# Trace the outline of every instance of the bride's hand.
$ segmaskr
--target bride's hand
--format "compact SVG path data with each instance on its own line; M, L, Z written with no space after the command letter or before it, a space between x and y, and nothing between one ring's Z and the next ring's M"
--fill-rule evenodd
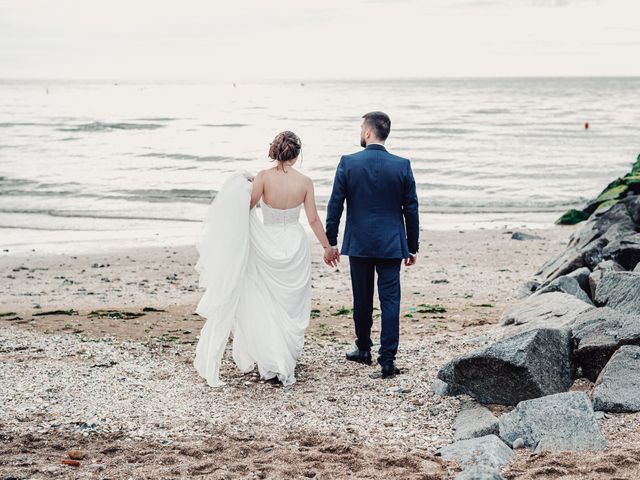
M340 255L338 250L334 248L329 246L324 248L324 259L325 263L329 266L336 267L339 262Z

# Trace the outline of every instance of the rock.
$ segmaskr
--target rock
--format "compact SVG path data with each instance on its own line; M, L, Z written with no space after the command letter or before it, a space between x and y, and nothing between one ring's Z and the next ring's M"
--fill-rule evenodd
M577 366L581 368L584 376L594 382L613 354L621 345L640 345L640 317L619 312L607 307L590 310L578 316L571 330L574 358Z
M71 450L67 452L68 457L71 459L76 460L80 460L84 459L85 455L82 451L78 450Z
M514 405L522 400L538 397L568 390L573 382L574 370L571 358L571 337L568 329L534 329L500 340L487 347L466 354L456 358L444 365L438 373L438 378L447 384L446 395L468 394L480 402Z
M610 412L640 412L640 346L634 345L626 345L619 348L609 361L598 377L592 396L594 409Z
M638 263L634 269L633 272L636 273L640 273L640 263Z
M525 444L523 439L520 437L518 437L513 443L513 449L520 449L525 448Z
M612 272L603 276L597 286L594 298L594 303L599 306L606 306L627 314L638 315L640 311L640 275L632 272Z
M532 281L528 281L521 285L515 290L513 294L514 298L519 299L523 299L528 297L534 292L538 289L541 283L533 280Z
M617 239L603 248L602 252L604 259L611 259L623 266L625 270L630 270L634 269L640 260L640 232L632 235L628 235Z
M590 400L584 392L565 392L525 401L519 403L515 409L500 418L499 426L500 436L507 444L511 445L520 437L523 441L525 446L538 453L545 450L560 451L574 451L589 450L600 451L606 449L606 440L598 424Z
M605 273L615 271L624 271L624 268L620 265L612 260L607 260L600 263L595 267L593 271L589 276L589 289L591 298L594 298L597 285Z
M499 469L494 468L482 465L469 465L468 467L455 477L455 480L503 480L503 476L501 474Z
M437 395L444 396L450 396L457 395L453 389L451 389L447 383L437 378L432 382L432 389Z
M585 266L594 267L604 258L602 251L607 245L620 239L635 231L636 225L626 205L619 203L606 208L600 209L591 216L582 229L575 232L571 236L567 249L558 256L547 261L536 274L545 284L560 276L565 275Z
M520 232L514 232L511 237L513 240L517 240L521 241L526 240L540 240L543 238L542 237L534 235L524 233Z
M544 295L538 295L532 296L522 301L507 309L503 314L500 320L501 325L526 325L528 328L522 328L518 331L541 327L567 327L571 325L577 315L594 307L570 294L558 292L552 292Z
M546 262L542 267L535 275L537 277L544 283L551 281L559 276L567 274L585 266L585 262L583 256L582 251L575 247L570 247L558 256Z
M494 471L499 475L499 469L508 462L513 454L513 451L499 438L495 435L489 435L481 437L467 440L462 440L445 446L438 450L437 454L446 459L454 460L460 463L466 476L456 478L500 478L502 477L469 476L472 472L480 470L484 475L488 471Z
M588 293L590 292L589 281L589 277L591 273L591 269L584 267L574 271L567 275L567 276L575 279L578 283L581 289Z
M591 300L585 291L581 287L577 279L568 275L564 275L557 278L545 286L537 290L533 295L539 295L554 292L562 292L573 296L588 304L592 304ZM583 271L591 272L587 267L578 270ZM587 283L588 281L588 275L587 278Z
M483 406L474 406L476 407L466 408L460 411L455 420L453 426L455 431L454 440L459 441L493 434L497 435L499 430L498 425L498 420L489 409Z

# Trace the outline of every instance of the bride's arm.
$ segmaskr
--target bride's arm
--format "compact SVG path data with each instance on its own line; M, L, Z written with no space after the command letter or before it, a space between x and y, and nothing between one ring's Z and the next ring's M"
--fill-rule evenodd
M331 250L331 248L322 223L317 211L316 201L315 200L314 187L311 179L307 178L307 189L304 202L305 211L310 226L315 235L325 250Z
M250 201L250 210L256 206L263 194L264 184L264 171L260 171L253 180L252 185L252 189Z

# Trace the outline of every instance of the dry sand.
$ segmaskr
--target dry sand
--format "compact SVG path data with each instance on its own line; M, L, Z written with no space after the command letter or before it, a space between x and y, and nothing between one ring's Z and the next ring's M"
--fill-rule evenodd
M498 320L505 307L513 302L514 289L529 278L544 261L562 249L573 228L555 227L525 232L542 238L517 242L506 230L424 232L418 266L403 269L401 344L397 362L403 373L392 380L373 378L377 368L351 364L343 359L353 342L348 258L335 271L322 264L320 250L314 246L313 293L314 313L294 386L286 389L259 381L256 374L240 375L227 355L222 372L228 386L211 390L192 368L195 341L204 320L192 313L201 294L193 267L198 255L193 247L150 248L89 255L15 255L5 251L0 258L0 321L0 407L0 478L435 478L451 478L460 468L435 455L437 448L452 441L452 420L469 397L438 397L430 388L439 368L452 357L481 346L499 334ZM640 478L640 414L612 414L599 421L611 446L605 453L534 454L520 450L503 472L506 478ZM77 467L61 464L74 447L84 454ZM581 379L572 388L588 391L593 385ZM72 314L37 314L73 308ZM445 308L444 312L427 312L434 304ZM509 410L505 406L489 406L497 413Z

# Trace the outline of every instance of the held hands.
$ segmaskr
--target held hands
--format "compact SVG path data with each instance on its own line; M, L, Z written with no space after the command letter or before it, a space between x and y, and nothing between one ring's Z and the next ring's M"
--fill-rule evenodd
M413 254L412 256L411 253L409 258L404 259L404 265L407 266L412 266L416 264L417 260L417 254Z
M340 254L338 249L329 246L324 248L324 260L327 265L333 267L337 267L340 259Z

